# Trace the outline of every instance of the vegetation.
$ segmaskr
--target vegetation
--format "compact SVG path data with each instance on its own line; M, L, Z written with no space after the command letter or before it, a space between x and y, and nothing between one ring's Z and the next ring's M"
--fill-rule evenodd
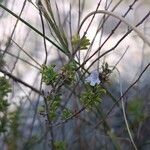
M126 1L100 0L95 4L95 8L89 12L86 12L86 7L90 7L90 1L81 0L75 1L68 0L58 2L54 0L37 0L35 4L32 0L25 0L19 2L22 7L19 13L14 9L18 3L14 0L14 6L11 2L0 0L0 18L3 23L3 19L11 16L16 19L14 24L11 25L11 33L8 37L2 36L0 48L0 145L0 149L17 150L17 149L36 150L50 149L54 150L99 149L111 150L115 149L119 150L126 149L145 150L150 148L150 132L148 134L150 121L149 110L149 106L150 97L149 93L150 85L144 83L150 80L145 77L150 65L150 61L146 61L149 54L145 53L144 49L150 46L149 34L146 27L150 13L150 11L145 11L134 26L127 18L131 12L138 9L137 5L143 4L141 0ZM138 49L142 50L142 54L137 52L142 55L142 61L137 65L141 68L130 68L131 74L133 74L131 70L141 70L136 73L132 81L128 77L124 77L125 72L123 66L125 63L129 67L137 59L135 54L130 62L124 61L128 51L132 49L131 43L126 43L126 38L131 38L132 36L140 38L134 40L140 40L142 47L136 42L134 46ZM34 26L24 15L27 11L26 7L31 7L38 17L38 25ZM17 35L20 22L22 27L30 29L28 32L21 32ZM128 7L118 16L117 9L122 8L125 3ZM139 30L140 24L144 26L143 32ZM76 17L72 13L76 10ZM110 62L111 57L116 59ZM7 30L3 27L3 31ZM119 57L115 57L117 53ZM147 3L150 8L150 3Z

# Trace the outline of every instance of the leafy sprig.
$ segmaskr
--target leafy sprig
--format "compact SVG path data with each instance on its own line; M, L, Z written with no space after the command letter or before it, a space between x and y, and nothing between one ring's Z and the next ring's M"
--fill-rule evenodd
M10 104L9 105L7 98L5 97L7 97L9 92L11 92L11 88L8 80L4 77L0 77L0 114L1 112L0 121L0 134L1 132L5 132L7 131L7 127L8 121L7 114L8 108Z
M54 145L55 150L66 150L67 148L66 147L66 143L63 141L59 141L59 140L55 142Z
M45 85L50 85L54 83L56 80L58 76L58 75L54 69L55 66L53 65L49 66L43 65L41 69L42 79L43 82L47 84Z
M87 49L90 44L90 40L85 36L81 39L79 34L74 35L72 38L72 42L71 40L73 49L79 49L80 50Z
M75 72L76 68L76 63L73 61L70 62L62 67L62 75L64 82L64 83L70 85L74 80L75 82L75 74L76 70Z
M87 107L87 109L92 109L96 106L99 105L102 100L102 97L106 92L101 86L96 84L94 87L92 86L88 83L86 86L86 91L82 93L80 100L83 105Z

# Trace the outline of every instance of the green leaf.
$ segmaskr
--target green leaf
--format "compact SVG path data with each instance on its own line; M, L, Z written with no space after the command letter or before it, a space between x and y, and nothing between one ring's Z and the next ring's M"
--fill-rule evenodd
M56 81L58 74L55 72L54 67L53 65L49 66L47 66L43 65L41 70L42 76L42 81L46 83L46 85L48 85L52 84Z
M70 85L75 79L75 74L76 70L75 72L76 68L76 63L73 61L69 62L68 64L64 65L62 69L60 70L62 70L62 74L63 78L65 84Z
M128 108L127 106L129 117L132 121L132 122L137 123L138 123L144 119L145 118L145 114L143 112L142 114L143 105L144 105L142 100L138 98L137 98L133 100L128 103Z
M8 95L9 92L11 92L11 90L9 82L5 77L0 77L0 98L3 98Z
M45 8L40 10L41 11L42 11L44 15L45 18L49 24L50 28L50 29L54 34L55 38L57 39L58 43L60 43L62 48L59 50L61 51L68 56L69 52L70 54L68 47L68 41L65 33L63 29L63 27L61 27L58 25L57 24L56 19L55 21L55 17L52 10L50 2L47 2L46 0L46 5L43 5L41 6Z
M53 98L51 98L51 102L49 103L51 103L49 109L49 115L51 119L51 120L55 120L57 116L57 112L60 106L60 101L61 103L60 99L60 95L57 95Z
M72 114L70 110L66 108L63 110L62 118L65 119L69 118Z
M56 141L54 144L55 150L67 150L66 145L67 144L63 141Z
M11 90L9 82L5 77L0 77L0 114L1 112L0 121L0 133L2 132L6 132L7 130L8 120L7 115L7 111L10 104L9 104L7 99L5 98L9 95L8 94Z
M80 100L82 104L86 106L88 109L92 109L96 106L100 104L102 96L107 92L99 85L94 86L96 87L88 86L86 86L86 91L82 93Z
M87 49L90 44L90 41L85 35L81 40L80 35L77 34L72 37L72 42L71 40L73 49L77 49L82 50L83 49Z

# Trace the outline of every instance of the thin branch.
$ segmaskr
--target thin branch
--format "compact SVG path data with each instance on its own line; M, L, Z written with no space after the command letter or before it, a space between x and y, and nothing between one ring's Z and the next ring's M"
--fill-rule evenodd
M115 51L115 49L126 36L127 38L128 33L129 34L134 30L130 29L129 31L125 33L121 39L116 43L116 45L102 54L96 59L94 60L88 68L88 69L98 60L107 54L113 51L114 49ZM91 56L78 67L77 70L83 67L87 62L88 61L101 49L101 45ZM150 14L150 10L144 17L136 26L137 27L143 23Z
M97 128L102 122L103 124L103 121L108 117L111 112L115 107L121 100L128 92L140 79L145 72L148 68L150 65L150 63L148 63L137 79L136 78L135 82L132 83L122 95L116 102L117 103L114 103L112 107L110 109L106 114L104 118L104 120L101 120L96 124L94 128Z
M45 52L45 57L44 64L46 64L47 63L48 53L46 42L45 35L45 31L44 22L41 10L39 8L39 10L41 21L43 33L44 37L43 35L44 46Z
M17 18L27 26L37 33L38 34L43 37L44 36L46 40L47 40L57 48L63 52L64 52L64 50L54 42L46 36L42 35L44 34L42 33L34 27L27 22L23 19L7 8L1 4L0 5L1 9L2 8L12 15L16 18Z
M131 24L124 18L118 15L113 12L110 12L106 10L96 10L98 11L94 11L90 13L85 17L81 23L80 27L79 28L79 32L82 26L89 17L93 15L101 13L99 14L103 13L101 14L106 14L114 17L118 19L124 23L137 33L140 38L144 40L143 41L149 45L150 47L150 42L144 35L144 34L139 31L135 26Z
M11 39L16 46L22 51L34 62L39 66L41 67L41 65L30 55L20 46L19 47L19 43L18 45L13 39Z
M10 45L11 40L14 34L18 24L19 20L19 18L17 18L17 20L15 24L12 32L8 40L8 43L4 51L3 56L4 56L6 52L7 52ZM24 2L22 8L18 17L22 17L21 16L26 5L27 0L24 0Z
M118 72L119 77L120 89L120 95L122 98L121 97L121 102L122 108L123 116L127 130L128 131L129 137L133 146L135 150L137 150L137 147L132 136L132 133L131 133L127 118L124 104L124 100L122 96L123 92L122 94L122 82L121 75L118 69L116 68Z
M6 75L12 79L14 80L12 81L18 82L24 85L24 86L29 88L40 95L42 95L42 92L30 85L20 79L8 72L0 68L0 72L4 74L5 75Z
M16 58L31 66L39 70L40 70L40 68L31 63L24 59L13 54L9 52L5 52L12 57ZM0 50L1 51L3 52L5 50Z

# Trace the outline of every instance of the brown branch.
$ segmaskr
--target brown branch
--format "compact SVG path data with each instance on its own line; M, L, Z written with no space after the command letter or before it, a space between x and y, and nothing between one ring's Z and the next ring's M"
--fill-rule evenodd
M0 68L0 72L12 79L14 80L12 81L18 82L25 86L26 87L30 88L31 90L39 94L40 95L42 95L42 92L30 85L20 79L8 72Z
M111 112L115 107L121 100L128 92L140 79L145 72L148 68L150 65L150 63L148 63L137 79L132 83L122 95L113 105L110 109L106 114L104 118L105 119L100 120L95 126L94 128L96 128L102 123L103 123L104 120L108 117Z

